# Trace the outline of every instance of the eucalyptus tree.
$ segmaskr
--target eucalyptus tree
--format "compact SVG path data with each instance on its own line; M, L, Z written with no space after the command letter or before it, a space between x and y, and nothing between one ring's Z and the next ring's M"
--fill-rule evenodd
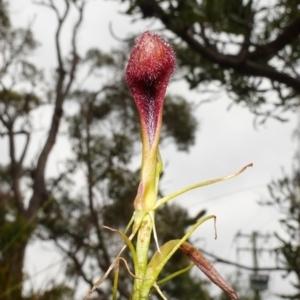
M8 157L6 158L2 149L0 173L1 225L0 251L1 281L0 298L5 299L22 299L22 283L24 279L23 269L25 253L30 239L35 229L38 225L38 215L51 199L51 188L48 184L45 174L48 160L57 138L64 110L64 103L73 85L79 59L77 48L77 39L78 31L82 23L85 1L63 1L64 7L60 10L52 0L39 2L53 11L57 19L54 41L56 60L56 73L52 82L47 86L43 80L43 72L34 64L31 59L38 44L33 35L31 25L26 28L15 28L10 24L9 3L1 0L1 40L0 93L1 97L0 108L0 135L4 140L3 149L8 149ZM29 162L30 156L28 151L32 137L36 131L38 124L32 124L33 113L46 105L50 105L50 124L46 131L46 137L42 144L41 149L35 149L39 153ZM71 42L68 55L64 57L61 42L61 32L66 23L72 9L77 12L77 18L71 32Z
M120 0L128 5L126 13L133 16L137 19L151 19L158 20L162 30L166 30L171 36L182 72L182 77L188 82L191 89L196 89L202 92L213 92L211 99L215 98L220 90L226 91L228 96L233 100L232 104L238 104L246 107L263 121L270 117L274 117L280 120L284 120L284 111L294 111L299 107L300 81L300 72L299 68L300 56L300 33L299 0L278 0L270 2L266 1L252 0L247 1L239 0L228 1L224 0L173 0Z
M0 179L0 299L74 299L78 283L83 282L91 286L98 275L105 271L119 244L117 238L102 227L124 228L133 213L132 203L138 182L138 169L133 167L133 159L138 151L139 134L136 110L123 79L124 64L128 55L128 47L108 54L98 49L89 49L84 56L79 54L78 34L84 20L85 1L65 0L59 3L51 0L36 2L43 9L50 9L56 17L56 29L53 38L56 59L55 72L51 80L45 78L43 70L32 59L38 44L34 37L31 23L27 28L14 28L9 21L9 6L1 5L0 22L1 46L0 99L0 136L3 140L3 148L8 150L7 156L1 150ZM45 240L54 242L64 258L61 269L65 271L66 282L56 282L46 291L33 291L25 296L23 292L25 252L31 240ZM185 98L170 94L166 100L164 128L162 134L163 143L172 142L181 150L187 151L194 143L197 122L193 113L194 108ZM162 241L182 233L191 221L186 210L176 206L167 206L158 215L158 224L162 224L159 237ZM66 132L72 148L71 158L65 161L63 171L54 177L46 176L50 156L58 139ZM167 293L178 299L188 291L196 299L200 292L208 298L208 292L200 285L201 281L187 274L181 284L165 286ZM37 142L36 135L40 131L39 124L33 121L38 110L45 110L50 118L49 126L44 129L45 138ZM123 274L118 289L121 297L128 298L129 279ZM70 31L70 44L62 43L62 31L69 23L71 18L74 22ZM187 264L186 259L177 256L176 269ZM99 298L107 299L110 289L98 290ZM30 151L35 145L35 155Z
M294 290L293 292L279 295L284 299L296 299L300 297L300 135L299 118L298 122L298 126L295 131L295 137L297 141L297 148L290 173L283 173L281 177L277 179L275 179L268 185L269 197L260 203L269 206L278 211L280 217L279 220L283 232L273 232L279 242L277 247L274 250L276 254L276 262L277 266L285 269L284 278L289 278Z

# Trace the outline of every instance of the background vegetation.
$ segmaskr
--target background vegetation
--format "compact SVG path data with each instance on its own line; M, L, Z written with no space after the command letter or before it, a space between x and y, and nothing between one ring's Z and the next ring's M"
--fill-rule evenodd
M0 1L0 136L6 144L0 153L9 152L7 161L2 154L0 171L0 299L73 299L82 282L90 286L107 269L121 242L117 237L101 228L103 224L116 228L124 228L132 214L132 204L138 183L139 169L134 166L133 161L139 151L139 133L137 117L133 102L123 81L123 72L134 37L120 44L119 49L106 53L101 49L88 49L84 55L79 54L78 33L85 21L86 1L65 0L61 2L47 0L38 2L42 9L49 9L55 15L55 36L51 37L54 43L56 61L51 79L46 78L41 67L31 62L38 45L33 33L34 22L23 28L14 28L10 21L9 1ZM300 8L297 0L277 0L270 4L263 1L222 0L214 1L179 0L175 1L143 0L124 0L128 8L126 13L134 19L153 19L159 21L162 33L169 37L177 53L180 77L188 82L190 88L205 91L224 90L235 104L247 107L259 124L271 118L284 121L286 112L296 112L299 107L300 83L299 57L300 53ZM269 184L270 198L265 200L264 204L276 206L283 212L282 224L286 227L284 237L277 235L279 246L274 250L278 256L278 266L297 276L294 286L298 292L294 295L282 295L289 299L300 299L300 263L299 228L300 224L299 157L297 153L292 174ZM28 294L21 293L26 275L24 268L25 253L30 241L52 241L65 259L62 268L66 279L64 284L53 283L52 287L42 291L33 290ZM165 108L162 142L174 143L179 151L187 151L195 142L197 123L194 108L188 100L176 95L168 95ZM185 208L169 204L159 212L157 221L158 235L162 242L180 236L193 221ZM203 299L214 299L206 284L190 273L165 286L163 291L172 299ZM47 175L48 161L58 136L64 134L72 146L72 159L65 161L61 172L54 177ZM35 112L44 109L48 112L51 121L33 156L30 152L30 147L39 128L33 117ZM129 299L132 279L123 271L118 288L121 299ZM71 36L67 53L63 47L61 36L69 17L76 15L72 28L68 28ZM96 299L108 299L111 292L109 284L97 290ZM168 271L176 270L188 263L178 254ZM256 299L243 288L237 286L246 299ZM205 213L200 211L196 219Z

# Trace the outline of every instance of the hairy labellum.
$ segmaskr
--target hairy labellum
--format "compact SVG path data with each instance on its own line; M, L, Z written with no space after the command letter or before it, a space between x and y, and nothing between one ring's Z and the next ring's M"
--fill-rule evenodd
M167 85L175 67L175 55L173 49L157 34L145 31L137 41L131 53L126 71L126 79L137 106L141 118L141 122L145 124L150 145L152 144L156 134L156 131L161 122L162 108Z

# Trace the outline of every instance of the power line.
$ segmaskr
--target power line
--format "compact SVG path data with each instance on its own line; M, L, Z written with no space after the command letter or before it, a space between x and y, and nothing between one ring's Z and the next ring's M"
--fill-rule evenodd
M255 272L263 271L268 272L287 271L287 272L296 270L294 268L280 267L254 267L248 266L238 263L225 259L222 258L213 254L202 249L200 249L201 252L206 255L214 259L213 262L214 263L220 263L229 265L234 266L238 268L250 271L257 271Z
M263 183L261 184L255 185L243 188L236 190L231 191L214 196L204 200L199 201L195 201L190 204L189 204L188 208L193 207L199 204L203 204L204 203L213 201L218 200L227 196L241 193L245 191L247 191L251 190L255 188L264 186L266 187L268 183Z

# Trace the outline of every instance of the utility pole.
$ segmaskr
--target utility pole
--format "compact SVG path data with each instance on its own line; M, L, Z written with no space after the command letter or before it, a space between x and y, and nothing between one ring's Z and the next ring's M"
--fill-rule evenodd
M237 233L236 238L236 239L241 238L245 238L250 239L252 247L251 245L250 249L249 247L237 248L237 251L247 251L252 253L253 261L253 267L254 271L250 276L250 285L254 292L254 300L261 300L261 298L260 293L265 290L267 289L269 277L268 275L263 275L258 273L259 266L258 259L258 253L265 251L270 251L270 249L260 247L259 249L257 245L258 238L263 239L267 241L271 236L272 235L267 234L261 234L255 231L254 231L250 234L243 234L239 232Z

